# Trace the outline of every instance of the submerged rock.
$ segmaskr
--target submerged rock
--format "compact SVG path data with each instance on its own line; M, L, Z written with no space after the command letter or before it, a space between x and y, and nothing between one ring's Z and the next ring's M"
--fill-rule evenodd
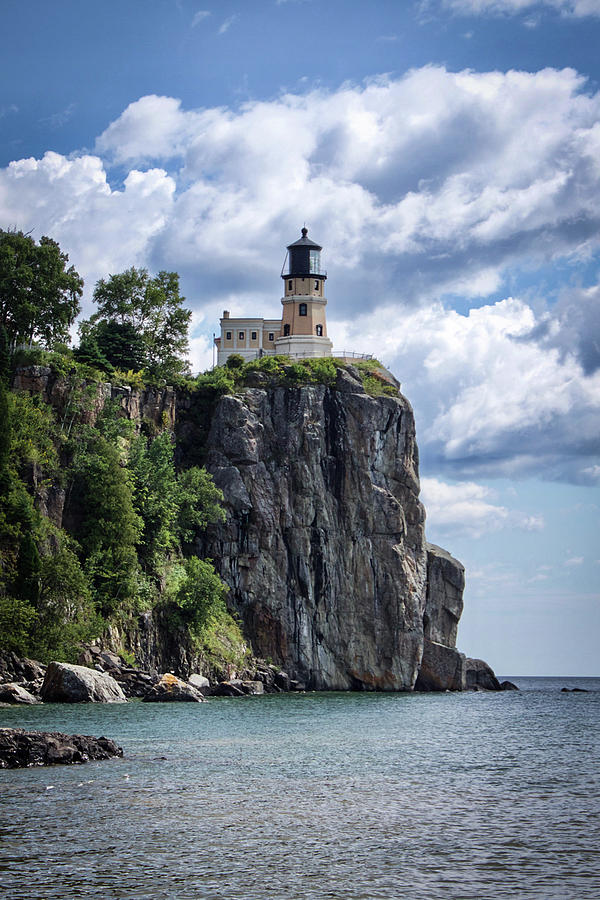
M51 662L48 666L41 692L42 699L49 702L64 702L68 703L85 702L126 702L126 698L119 684L108 674L81 666L57 662Z
M161 678L142 698L144 702L203 702L205 697L192 685L178 678L170 673L166 673Z
M26 731L22 729L0 728L0 768L8 768L29 767L58 764L76 764L94 760L101 760L123 756L123 750L113 741L104 737L99 738L83 735L69 735L57 732Z
M36 704L41 702L23 686L13 682L8 683L0 684L0 703L19 704Z

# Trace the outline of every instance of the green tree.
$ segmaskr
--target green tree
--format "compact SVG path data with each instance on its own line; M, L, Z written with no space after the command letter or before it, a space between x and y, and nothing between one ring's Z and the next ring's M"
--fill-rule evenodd
M0 323L6 330L9 344L13 349L17 344L37 340L50 348L56 342L70 340L69 329L80 310L79 300L83 289L83 281L72 265L67 268L68 256L60 251L59 245L50 238L43 236L38 245L31 236L22 232L0 230Z
M142 523L133 506L132 491L129 472L121 465L121 457L117 448L100 434L91 430L78 438L78 446L72 469L75 478L67 512L79 516L75 526L75 535L81 547L85 571L90 581L95 598L103 615L109 615L124 607L130 606L137 593L136 578L138 567L136 548L142 532Z
M96 335L93 333L89 333L81 338L79 346L74 351L74 356L77 361L110 374L114 371L114 365L100 349Z
M153 374L164 378L185 373L188 367L185 357L188 347L188 333L191 311L183 307L184 299L179 292L179 277L177 273L162 271L152 278L145 269L130 268L123 273L112 275L106 280L102 278L96 285L93 298L99 309L84 326L96 330L102 325L110 327L113 336L119 332L114 326L129 327L142 339L144 351L143 365ZM99 341L100 349L112 360L105 346Z
M0 381L1 383L8 386L10 374L10 361L11 361L8 337L5 326L0 324Z
M180 537L184 544L191 544L199 533L207 528L209 524L214 524L225 521L225 512L222 507L223 495L222 491L216 487L211 476L204 467L193 467L180 473L178 481L179 493L179 505L178 524Z
M168 432L163 432L149 444L143 435L132 442L129 464L132 474L134 508L143 522L143 529L139 548L143 561L155 570L159 567L166 554L175 549L178 543L177 521L179 512L179 492L174 465L174 452L171 436Z
M145 342L142 336L130 322L122 323L114 320L99 322L97 326L91 333L90 338L95 338L99 352L106 358L110 365L124 372L131 370L138 372L147 366L148 360Z
M185 574L180 583L174 598L174 604L179 616L195 636L201 635L202 631L208 627L221 615L226 612L225 600L228 590L227 586L223 583L213 567L211 560L203 560L193 557L184 561Z

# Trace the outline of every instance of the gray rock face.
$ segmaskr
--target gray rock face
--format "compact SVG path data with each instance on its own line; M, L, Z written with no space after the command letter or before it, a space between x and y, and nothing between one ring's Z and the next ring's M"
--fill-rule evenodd
M104 737L97 738L83 735L69 735L58 732L27 732L22 729L0 728L0 768L11 768L41 766L43 765L83 763L92 760L101 760L123 756L123 750L112 741Z
M427 586L425 610L423 624L425 637L431 641L450 647L455 647L459 620L463 610L463 594L465 583L464 568L461 563L444 550L436 545L427 543Z
M422 661L415 687L417 691L461 691L466 689L466 660L465 655L451 647L425 639Z
M126 698L119 684L109 674L80 666L56 662L52 662L48 665L41 692L42 699L49 702L65 702L69 703L80 702L126 702Z
M256 388L221 398L214 411L206 446L206 465L226 497L227 521L207 538L199 551L213 559L231 590L230 599L239 614L255 653L282 666L291 678L315 689L412 690L422 656L427 567L423 507L419 501L418 460L412 409L403 396L370 398L350 370L345 371L341 391L320 386Z
M491 690L496 691L501 690L500 684L493 671L490 666L481 659L466 658L466 669L467 689L474 690Z
M13 682L8 683L0 684L0 703L19 704L32 705L40 701L23 686Z

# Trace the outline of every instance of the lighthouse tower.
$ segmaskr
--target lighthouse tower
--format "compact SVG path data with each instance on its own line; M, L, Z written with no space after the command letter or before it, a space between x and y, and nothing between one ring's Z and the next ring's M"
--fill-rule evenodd
M321 246L308 238L308 230L304 226L301 238L287 247L289 263L288 272L281 275L284 282L283 310L280 336L275 340L276 353L289 355L293 357L320 357L331 356L332 344L327 335L325 308L327 303L324 293L324 287L327 277L326 273L321 267Z

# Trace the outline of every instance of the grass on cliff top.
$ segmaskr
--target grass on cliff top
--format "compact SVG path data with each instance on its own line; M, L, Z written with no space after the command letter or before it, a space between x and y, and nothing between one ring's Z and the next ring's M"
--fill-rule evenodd
M290 357L281 355L267 356L246 362L241 356L234 354L228 358L226 364L208 371L197 378L196 383L199 388L211 389L218 394L233 393L249 385L257 385L253 376L258 373L268 376L268 382L283 386L322 385L335 388L338 369L347 367L347 364L333 357L309 358L293 362ZM375 359L369 360L357 360L354 367L358 372L366 392L372 396L397 396L397 390L382 373L383 366Z
M246 362L241 356L233 354L224 366L218 366L194 378L179 376L170 379L170 386L176 389L189 391L204 390L217 396L238 391L252 383L254 373L262 373L268 377L270 382L289 387L320 384L330 387L335 387L338 368L348 367L346 363L334 357L310 358L294 361L287 355L267 356ZM75 378L94 383L110 383L118 387L127 387L141 392L147 388L165 388L166 381L155 378L145 371L127 371L113 370L110 374L80 361L74 357L72 349L66 345L59 345L56 350L48 351L36 346L28 349L21 349L15 354L13 365L19 367L36 365L49 367L56 376L66 378ZM383 367L377 359L354 361L353 368L358 371L366 392L375 397L384 395L397 396L397 390L382 373Z

